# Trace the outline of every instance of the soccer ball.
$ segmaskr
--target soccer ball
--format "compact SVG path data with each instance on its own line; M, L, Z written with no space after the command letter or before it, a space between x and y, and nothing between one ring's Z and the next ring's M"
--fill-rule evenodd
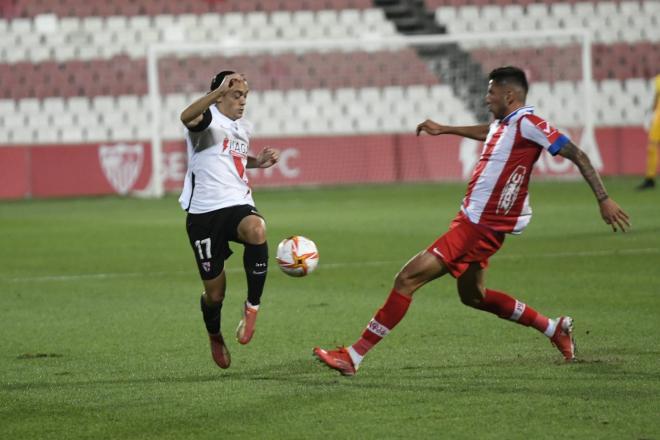
M281 241L277 248L277 255L276 259L281 270L288 275L296 277L302 277L315 270L319 261L319 254L316 246L314 242L302 236L292 236Z

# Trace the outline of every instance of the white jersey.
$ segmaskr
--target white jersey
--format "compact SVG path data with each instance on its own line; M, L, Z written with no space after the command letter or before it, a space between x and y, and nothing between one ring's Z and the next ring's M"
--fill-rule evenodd
M249 147L250 125L242 119L234 121L225 116L213 105L205 112L203 121L196 127L186 130L186 139L188 155L188 167L179 201L183 209L194 214L204 213L227 207L246 204L255 206L249 185L246 170Z

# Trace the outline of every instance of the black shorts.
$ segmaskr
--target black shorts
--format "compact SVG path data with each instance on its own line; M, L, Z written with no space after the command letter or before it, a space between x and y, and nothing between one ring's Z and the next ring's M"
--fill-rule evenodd
M240 242L237 235L237 228L241 220L250 215L256 215L263 218L254 206L248 205L239 205L199 214L188 214L186 220L186 228L197 264L200 275L203 280L210 280L221 274L224 267L224 261L231 256L232 252L229 246L229 241Z

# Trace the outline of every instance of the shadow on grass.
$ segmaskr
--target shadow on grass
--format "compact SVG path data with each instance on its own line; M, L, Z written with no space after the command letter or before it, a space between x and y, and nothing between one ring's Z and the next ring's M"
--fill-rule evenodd
M394 367L378 365L368 366L354 378L343 377L315 360L299 358L283 363L261 365L257 368L218 370L216 374L166 375L150 377L74 380L75 373L70 371L53 373L61 380L2 384L0 390L7 391L20 391L94 387L103 386L218 383L229 381L251 383L266 382L317 388L321 391L355 389L378 389L396 392L472 392L483 390L520 393L525 391L542 392L537 387L546 385L549 381L572 387L576 395L583 395L586 391L584 381L593 384L604 381L610 382L635 379L654 382L660 381L660 372L635 370L625 361L609 353L601 357L586 358L572 363L556 361L549 364L546 357L526 358L502 358L479 362L446 362L435 364L412 364Z

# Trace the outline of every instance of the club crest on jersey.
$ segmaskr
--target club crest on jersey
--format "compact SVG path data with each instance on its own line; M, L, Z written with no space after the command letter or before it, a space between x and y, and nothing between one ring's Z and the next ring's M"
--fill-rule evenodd
M135 183L141 172L143 163L144 149L142 144L127 144L122 143L113 145L100 145L98 150L99 160L104 174L107 180L115 191L119 194L123 195L128 193Z
M206 272L210 272L211 268L211 263L209 262L202 262L201 265L202 265L202 269Z
M509 177L502 190L496 212L499 215L507 215L515 202L525 177L527 168L519 164Z
M248 144L235 139L232 140L226 137L225 138L222 145L223 145L222 151L225 152L228 148L231 153L240 155L241 156L246 156L248 152Z

